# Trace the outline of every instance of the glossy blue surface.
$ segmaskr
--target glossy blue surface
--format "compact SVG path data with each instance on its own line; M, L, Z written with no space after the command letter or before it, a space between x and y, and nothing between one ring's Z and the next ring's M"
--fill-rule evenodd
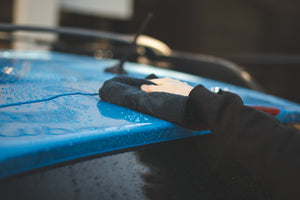
M0 80L1 87L0 100L0 179L41 167L88 156L152 143L210 133L208 130L198 132L185 129L174 124L145 115L126 108L101 101L98 96L98 90L105 80L112 78L113 74L104 72L105 68L113 65L118 61L112 60L98 60L89 57L56 53L25 51L2 51L0 55L0 69L1 73ZM300 105L268 95L215 81L181 73L133 63L126 63L125 67L130 76L141 78L153 73L160 77L168 76L186 81L195 86L200 83L209 88L219 87L239 94L247 105L255 105L281 108L281 113L277 117L284 122L291 122L300 121Z

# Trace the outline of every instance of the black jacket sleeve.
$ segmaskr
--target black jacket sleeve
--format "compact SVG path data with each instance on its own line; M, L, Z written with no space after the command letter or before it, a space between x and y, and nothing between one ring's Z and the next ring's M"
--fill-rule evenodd
M284 125L273 116L244 105L240 97L229 92L214 93L199 85L192 90L190 94L190 107L194 107L195 113L197 120L205 122L223 146L225 153L237 160L256 176L260 177L264 180L276 191L277 199L300 199L300 132L296 129Z

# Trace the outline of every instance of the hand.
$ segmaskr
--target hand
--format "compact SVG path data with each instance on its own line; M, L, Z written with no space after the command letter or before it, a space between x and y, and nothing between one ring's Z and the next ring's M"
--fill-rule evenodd
M188 96L191 91L194 88L185 82L183 82L169 78L162 78L160 79L151 79L150 81L158 85L143 85L142 84L141 89L148 93L151 92L163 92L180 95L184 96Z

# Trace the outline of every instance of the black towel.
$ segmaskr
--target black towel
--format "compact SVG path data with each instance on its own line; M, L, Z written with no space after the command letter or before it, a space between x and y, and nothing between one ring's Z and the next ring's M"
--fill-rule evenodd
M119 105L127 107L132 109L161 119L180 124L184 124L186 120L190 118L187 113L187 108L186 108L189 97L178 95L161 92L154 92L148 93L140 89L140 86L144 84L151 84L155 85L154 83L146 79L140 79L132 78L127 76L121 75L122 76L117 76L105 82L99 90L99 95L102 100ZM157 78L152 75L146 78Z

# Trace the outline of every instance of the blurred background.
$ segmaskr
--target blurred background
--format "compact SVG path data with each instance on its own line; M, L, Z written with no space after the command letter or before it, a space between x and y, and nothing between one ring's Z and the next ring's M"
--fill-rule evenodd
M300 103L300 95L299 91L300 81L298 77L300 73L300 1L294 0L228 0L224 1L216 0L189 0L183 1L165 0L29 0L1 0L0 5L0 23L7 23L37 25L52 27L77 27L98 30L102 30L125 34L133 34L137 32L149 11L154 14L151 22L144 34L164 42L172 49L184 52L188 52L198 55L211 55L229 60L237 64L246 71L264 88L265 92ZM31 33L16 33L16 35L23 36L23 41L9 39L1 32L0 37L0 49L21 49L26 48L37 49L44 48L59 51L91 55L97 57L116 58L119 51L113 51L111 44L107 41L97 39L81 38L49 34ZM41 39L29 44L25 38L33 35ZM43 45L43 40L53 41L53 45ZM122 45L117 48L122 49Z

